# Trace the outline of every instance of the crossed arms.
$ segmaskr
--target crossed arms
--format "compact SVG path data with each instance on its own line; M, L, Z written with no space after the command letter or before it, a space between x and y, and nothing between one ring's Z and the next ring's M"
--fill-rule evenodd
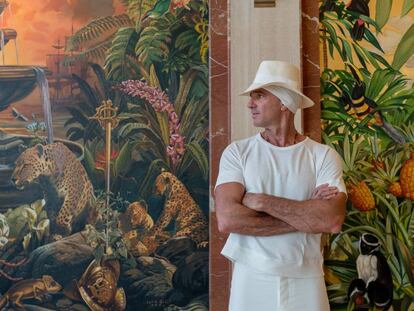
M332 233L340 231L345 215L346 194L337 191L336 187L330 187L325 184L316 188L312 195L312 199L301 201L292 200L265 194L245 193L244 185L234 182L218 185L215 191L218 227L221 232L260 236L267 236L297 231L311 233Z

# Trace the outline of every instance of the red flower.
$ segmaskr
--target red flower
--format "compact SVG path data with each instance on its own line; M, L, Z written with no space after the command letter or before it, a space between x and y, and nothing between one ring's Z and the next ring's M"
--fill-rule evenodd
M95 163L95 169L105 171L105 165L106 159L105 154L105 150L101 151L96 154ZM117 158L119 154L119 152L115 150L112 150L110 158L111 162Z
M185 9L190 10L190 6L189 8L188 3L192 0L171 0L170 7L170 11L173 12L176 8L180 8L184 7Z

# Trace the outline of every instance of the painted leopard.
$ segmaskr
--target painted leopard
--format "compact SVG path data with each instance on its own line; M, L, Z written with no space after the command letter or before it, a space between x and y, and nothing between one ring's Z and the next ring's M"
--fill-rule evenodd
M71 233L73 228L72 225L76 222L82 223L82 219L93 214L92 209L94 196L93 191L93 187L83 166L73 153L63 144L58 142L53 144L45 145L39 144L24 151L16 160L12 179L17 188L23 188L27 185L36 182L40 183L45 194L46 202L54 200L62 205L58 209L55 204L47 209L48 215L51 220L51 229L54 234L61 235L67 235Z
M166 196L163 210L160 216L157 220L151 232L156 236L165 236L164 230L173 220L175 223L175 230L174 237L186 236L199 243L208 241L208 225L205 217L201 209L190 195L187 189L177 177L171 173L164 171L156 178L155 185L155 194Z

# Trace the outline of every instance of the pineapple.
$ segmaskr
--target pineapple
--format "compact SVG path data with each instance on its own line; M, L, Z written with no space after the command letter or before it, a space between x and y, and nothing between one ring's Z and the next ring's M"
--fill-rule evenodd
M365 181L366 177L364 171L364 163L368 163L363 161L367 156L368 147L366 138L362 136L359 137L351 136L346 131L344 139L342 153L344 170L348 195L353 207L362 212L366 212L375 209L375 201L372 193Z
M375 139L371 139L371 146L373 151L375 155L375 159L371 161L371 172L370 177L366 179L371 187L377 191L382 191L386 193L390 193L396 197L402 197L402 192L401 183L400 183L398 174L402 166L403 152L396 150L391 150L389 149L381 153L380 147ZM381 163L380 165L377 163Z
M400 182L396 181L390 184L388 188L388 192L392 194L396 197L402 197L403 194L402 189Z
M405 162L401 170L400 177L400 181L403 194L405 197L411 200L414 200L414 152L411 153L411 158L406 161Z
M411 152L410 159L406 160L404 163L400 173L400 180L403 196L410 200L414 200L414 152ZM405 135L408 142L410 142L405 146L407 151L411 149L411 151L414 144L414 123L409 123L403 126L403 131Z
M375 202L374 197L371 191L365 182L366 181L361 181L357 184L353 183L348 183L348 191L351 202L353 206L357 209L362 212L366 212L375 209Z

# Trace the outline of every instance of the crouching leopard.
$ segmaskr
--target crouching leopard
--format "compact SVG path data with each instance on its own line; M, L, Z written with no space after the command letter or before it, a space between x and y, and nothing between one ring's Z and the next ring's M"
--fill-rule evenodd
M186 188L179 180L176 176L169 172L165 171L158 175L155 182L155 194L165 196L165 201L163 210L152 230L152 233L156 236L165 236L164 230L173 220L175 223L175 230L174 237L186 236L192 239L197 243L205 242L208 241L208 226L203 212L191 196Z
M59 235L67 235L71 233L73 228L73 223L79 224L85 221L87 214L92 215L93 199L94 201L93 187L83 166L73 153L63 144L58 142L53 144L45 145L39 144L33 147L26 149L17 159L15 163L15 168L13 172L12 179L17 188L22 189L27 185L32 183L37 182L41 185L45 195L48 215L51 220L51 227L52 233ZM50 201L55 200L55 204L61 204L60 209L55 206L50 207Z

